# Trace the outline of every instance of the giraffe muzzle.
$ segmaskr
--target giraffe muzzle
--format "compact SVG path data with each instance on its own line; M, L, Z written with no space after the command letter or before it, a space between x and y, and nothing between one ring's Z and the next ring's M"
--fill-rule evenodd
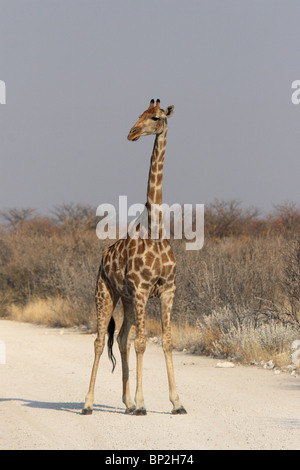
M133 127L130 131L127 137L127 139L131 141L135 141L139 139L140 135L138 135L139 129L137 127Z

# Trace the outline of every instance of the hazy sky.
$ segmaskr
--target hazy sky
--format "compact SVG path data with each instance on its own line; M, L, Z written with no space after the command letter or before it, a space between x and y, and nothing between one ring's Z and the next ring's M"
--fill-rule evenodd
M292 82L300 78L299 46L300 42L300 0L146 0L0 0L0 79L6 82L6 105L0 105L0 210L13 207L38 209L44 214L56 204L70 202L97 205L104 203L117 204L119 195L128 195L128 203L145 202L149 163L154 138L150 136L135 142L127 142L128 131L153 98L161 98L161 108L175 104L175 114L170 120L164 170L163 198L166 203L207 203L215 199L238 199L246 206L252 205L267 211L273 204L289 200L300 204L300 106L291 104Z

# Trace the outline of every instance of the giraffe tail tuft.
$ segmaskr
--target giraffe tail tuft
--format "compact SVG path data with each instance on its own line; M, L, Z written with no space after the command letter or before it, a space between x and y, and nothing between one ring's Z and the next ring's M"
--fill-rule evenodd
M113 373L116 365L116 359L113 353L112 349L114 341L115 323L114 319L112 316L109 324L107 332L108 334L108 340L107 344L108 348L108 356L110 360L111 360L113 365L112 371Z

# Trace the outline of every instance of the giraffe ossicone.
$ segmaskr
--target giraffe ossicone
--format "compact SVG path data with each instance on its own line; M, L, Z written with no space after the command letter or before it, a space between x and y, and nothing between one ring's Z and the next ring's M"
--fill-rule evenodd
M94 344L95 353L89 389L82 414L92 414L95 382L100 358L104 348L105 335L108 331L108 351L114 367L115 361L112 351L115 326L115 321L112 315L117 302L121 298L124 310L124 316L123 323L117 338L121 356L122 366L122 381L123 385L122 400L126 407L126 413L132 413L138 415L146 415L146 408L144 402L142 386L142 375L143 355L146 349L145 328L145 311L148 298L156 296L160 299L163 344L169 387L169 398L173 405L172 414L185 414L186 410L182 405L176 390L172 353L170 317L175 291L175 281L176 261L169 241L162 236L163 230L162 216L151 217L152 206L162 206L162 178L168 126L167 119L173 115L174 106L169 106L164 110L160 108L160 100L157 98L155 105L153 99L131 129L128 135L128 140L135 141L146 135L156 135L151 158L147 190L148 237L142 238L134 238L128 237L120 239L103 252L96 285L97 331L97 337ZM137 362L135 404L131 398L129 388L129 367L128 363L133 325L136 329L134 344ZM158 235L155 240L151 238L152 229ZM152 226L154 219L156 226Z

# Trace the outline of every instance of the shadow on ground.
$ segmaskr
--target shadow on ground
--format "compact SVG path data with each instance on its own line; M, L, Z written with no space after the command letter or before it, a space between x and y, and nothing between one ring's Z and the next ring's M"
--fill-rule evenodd
M23 407L24 406L31 408L40 409L44 409L60 411L68 412L76 414L81 414L84 404L83 402L47 402L28 400L20 398L0 398L0 403L2 402L13 401L21 403ZM101 405L94 404L93 411L94 413L101 412L112 413L125 414L125 408L116 407L104 405L100 404ZM147 410L147 413L164 414L172 414L168 412L155 411L151 411ZM129 414L128 416L133 416Z

